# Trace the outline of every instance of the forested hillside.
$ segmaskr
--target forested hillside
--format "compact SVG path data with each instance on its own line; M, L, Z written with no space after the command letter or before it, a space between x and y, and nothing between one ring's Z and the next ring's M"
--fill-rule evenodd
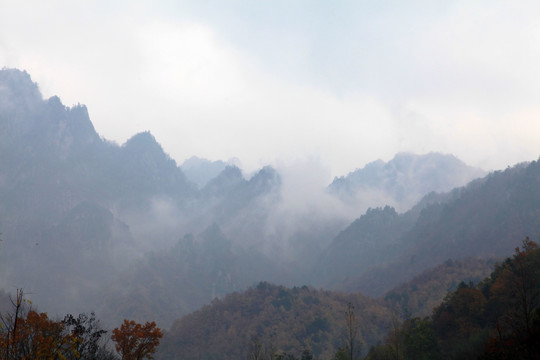
M401 313L417 317L423 317L431 315L433 308L440 304L448 292L456 290L461 282L470 283L477 283L488 277L497 262L495 259L488 259L466 258L461 260L448 260L441 264L424 271L405 283L400 284L385 294L384 299L388 304L394 308L401 309Z
M538 352L537 334L540 329L540 250L537 244L527 238L516 248L513 256L501 262L475 260L449 261L425 272L409 282L394 289L383 298L374 299L358 294L347 294L304 287L287 288L262 282L243 292L230 294L175 322L165 337L157 355L158 359L215 359L277 359L286 355L291 359L299 359L309 355L317 359L350 359L347 355L350 348L350 313L354 313L355 343L360 350L355 359L475 359L479 357L491 359L536 359Z
M347 326L345 313L350 303L354 308L354 314L357 320L354 326L358 326L360 335L357 340L364 346L375 344L390 327L393 315L391 310L379 302L359 294L345 294L304 287L287 288L262 282L242 293L232 293L220 300L216 299L209 305L175 322L165 337L157 355L157 359L241 359L247 357L251 348L258 343L264 350L263 358L284 353L299 357L304 349L310 350L315 358L330 359L338 348L347 346Z
M434 308L432 315L424 318L416 317L407 319L388 333L385 343L371 349L367 359L388 359L392 358L419 359L538 359L540 350L540 251L538 244L527 238L523 242L521 247L516 247L514 255L497 265L489 277L479 283L462 282L455 291L449 292L440 305Z
M496 171L483 178L443 195L430 195L416 207L400 215L393 213L389 208L368 212L342 232L325 251L318 266L326 274L332 274L335 263L342 268L341 277L334 277L334 288L344 288L373 295L380 295L399 283L407 280L424 270L450 259L456 260L469 257L498 258L504 257L516 240L530 234L540 234L540 162L534 161L527 164L520 164L502 171ZM354 277L355 269L364 265L349 261L356 256L372 264L369 259L384 254L373 266ZM396 228L412 220L406 227L396 233ZM378 252L378 246L387 248L383 253Z

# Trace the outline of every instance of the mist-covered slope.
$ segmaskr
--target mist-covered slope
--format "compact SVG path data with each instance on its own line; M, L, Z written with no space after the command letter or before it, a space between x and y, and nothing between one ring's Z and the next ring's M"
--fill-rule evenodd
M394 214L390 209L375 210L362 217L342 232L325 251L318 266L326 273L333 273L335 267L343 269L332 279L334 287L376 295L382 294L393 286L410 278L427 268L451 259L460 259L468 257L504 257L521 238L540 235L540 163L535 161L528 164L520 164L502 171L498 171L444 195L429 195L420 211L417 207L401 215ZM411 218L415 220L396 233L395 227ZM368 266L352 263L348 260L356 257L367 262ZM374 244L380 248L388 246L387 252L372 251ZM369 256L384 255L383 259L378 258L374 265ZM385 220L388 225L380 226ZM360 268L356 275L351 275ZM369 220L375 216L377 220Z
M224 170L227 165L228 164L220 160L214 161L210 161L206 159L194 156L182 162L181 168L184 173L189 180L196 184L199 188L203 188L208 182L216 177Z
M161 326L167 328L177 319L199 308L217 297L221 298L231 292L242 290L262 279L277 281L287 277L286 270L279 268L278 263L253 249L243 249L234 246L217 225L213 224L198 235L187 235L178 241L171 249L149 253L127 269L120 272L116 279L100 289L99 311L110 321L117 324L127 317L141 322L148 321L155 321Z
M432 153L421 155L406 153L399 153L391 160L386 163L381 160L373 161L362 168L351 172L347 176L336 178L329 186L330 192L336 195L344 201L350 203L360 202L367 203L372 207L389 205L395 208L399 213L407 210L419 201L422 197L430 192L445 192L457 187L465 185L472 180L486 175L484 170L468 166L454 156L449 154Z
M329 194L319 180L301 167L287 174L266 165L247 178L237 166L198 161L194 163L213 170L193 172L202 176L195 185L165 152L150 132L136 134L121 146L101 138L92 125L85 106L65 107L57 97L44 100L28 74L19 70L5 69L0 71L0 230L2 234L0 287L10 291L21 287L47 311L63 313L94 310L147 320L160 319L165 324L213 299L262 280L288 285L312 284L339 287L343 282L361 284L359 278L378 266L394 264L424 239L414 232L438 215L440 208L433 208L424 214L419 211L431 204L442 204L439 199L453 197L432 194L407 213L401 215L389 207L370 211L347 228L347 224L364 211L356 199L340 198ZM398 194L405 184L422 183L421 191L435 191L421 177L429 173L437 178L456 177L465 167L444 165L447 157L400 155L391 162L397 170L384 172L378 179L396 177L383 190ZM387 286L383 280L376 286ZM380 188L372 197L378 197ZM394 283L404 279L396 277Z
M238 169L238 182L232 187L220 183L216 177L213 191L197 189L149 132L136 134L120 147L102 138L96 133L85 106L79 105L69 108L63 105L57 97L43 99L37 86L26 72L4 68L0 73L0 217L2 274L0 286L11 290L21 286L47 310L53 311L69 303L77 309L66 308L62 311L71 311L95 309L92 295L117 276L119 271L149 251L169 248L188 233L198 233L216 221L230 228L236 227L248 207L257 208L258 200L279 187L279 176L270 168L264 169L247 181ZM53 280L47 282L42 279L46 275ZM261 218L253 210L253 218Z

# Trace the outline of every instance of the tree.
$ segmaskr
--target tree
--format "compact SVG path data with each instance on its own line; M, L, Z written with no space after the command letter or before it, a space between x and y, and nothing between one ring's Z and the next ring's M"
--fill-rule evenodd
M421 318L416 317L407 321L406 320L404 335L404 354L406 359L426 360L439 358L439 350L436 337L432 329L431 323L428 318L421 319Z
M38 313L30 308L30 302L24 298L24 293L22 289L17 289L15 299L10 298L13 308L13 312L0 315L1 322L0 337L0 355L2 359L12 360L27 359L54 359L79 358L76 348L77 339L68 332L65 331L65 325L63 321L56 321L48 318L47 313Z
M266 358L266 351L264 345L258 336L252 336L250 344L248 350L248 354L247 359L250 360L262 360Z
M299 360L313 360L314 358L312 353L311 350L306 348L306 349L303 350L301 354L301 359Z
M502 313L497 320L495 335L490 338L489 348L491 353L505 354L510 348L511 353L527 359L533 359L540 349L540 249L538 245L527 237L522 243L522 248L516 247L513 258L508 260L498 269L497 276L491 287L493 295L493 303L497 304Z
M76 341L76 355L72 358L68 357L68 360L74 359L89 360L97 360L116 359L116 355L103 344L103 336L108 332L101 328L99 321L95 317L94 312L89 315L83 313L75 317L70 314L66 315L63 321L66 331L72 335Z
M155 322L147 322L143 325L139 324L132 320L124 320L124 321L120 328L115 328L112 332L111 338L115 343L115 348L121 355L123 360L133 360L152 359L160 340L163 336L161 330L157 327Z
M385 340L387 348L387 353L392 355L391 358L395 360L400 360L402 357L403 349L403 328L396 314L392 314L392 327ZM379 355L380 353L383 351L379 351Z
M78 357L76 350L76 338L65 331L64 322L49 319L46 313L40 313L30 310L25 318L19 319L19 325L17 343L17 348L13 348L16 359L64 359L68 356L73 357Z
M14 352L13 348L17 348L18 336L17 332L19 323L19 318L24 309L24 293L22 289L17 289L15 300L10 297L10 301L14 309L13 313L9 314L1 314L0 316L2 333L0 338L0 342L3 358L8 360L14 358L13 353Z
M359 325L358 325L354 310L354 306L350 302L347 304L347 308L345 312L346 324L346 350L350 360L355 360L359 358L361 349L360 344L358 339L359 329Z
M343 347L340 347L336 352L333 357L333 360L349 360L349 356L350 356L347 352Z
M101 336L107 332L100 329L98 322L93 314L89 315L81 314L76 318L69 314L62 320L51 320L46 313L39 313L31 309L31 302L24 298L24 293L22 289L17 289L15 299L10 298L13 311L0 314L0 359L6 360L37 359L90 360L110 360L117 359L116 355L101 343Z

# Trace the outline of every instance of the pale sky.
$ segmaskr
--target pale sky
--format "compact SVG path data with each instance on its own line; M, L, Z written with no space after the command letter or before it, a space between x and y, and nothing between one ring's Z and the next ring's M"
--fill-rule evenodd
M343 175L378 158L388 161L399 151L452 153L469 164L491 170L540 157L540 1L300 1L288 0L258 1L120 1L0 0L0 66L27 70L46 98L57 94L65 105L86 104L97 132L105 138L121 144L138 132L149 130L179 164L194 155L212 160L238 158L247 172L268 164L281 164L314 159L334 175Z

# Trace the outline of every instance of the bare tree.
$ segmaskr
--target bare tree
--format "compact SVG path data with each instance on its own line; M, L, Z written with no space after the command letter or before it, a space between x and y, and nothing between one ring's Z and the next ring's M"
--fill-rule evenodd
M264 360L266 357L266 353L264 345L261 340L258 336L253 336L251 339L249 346L247 359L250 360Z
M359 326L355 314L354 307L350 301L347 305L347 308L345 312L346 324L346 349L349 356L350 360L355 360L359 358L361 350L361 345L359 339Z
M10 296L10 300L13 307L13 313L4 314L0 314L0 320L2 323L2 332L0 341L2 349L1 350L7 360L13 358L13 353L17 347L18 337L17 332L19 319L23 311L23 305L25 301L23 289L17 289L15 299Z

